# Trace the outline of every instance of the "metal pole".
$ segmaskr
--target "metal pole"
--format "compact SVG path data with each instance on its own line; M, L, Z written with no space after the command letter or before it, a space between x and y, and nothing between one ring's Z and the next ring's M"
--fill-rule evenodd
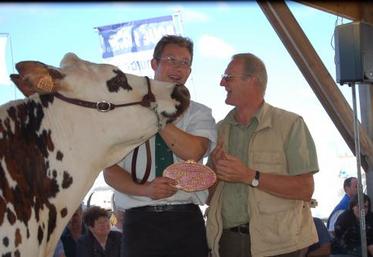
M349 83L349 87L350 85L352 89L353 104L354 118L354 133L355 145L357 164L358 187L358 203L360 219L360 231L361 245L362 257L367 257L367 247L366 234L365 217L365 213L363 193L361 173L361 167L360 148L360 144L359 127L357 115L356 98L356 94L355 83Z

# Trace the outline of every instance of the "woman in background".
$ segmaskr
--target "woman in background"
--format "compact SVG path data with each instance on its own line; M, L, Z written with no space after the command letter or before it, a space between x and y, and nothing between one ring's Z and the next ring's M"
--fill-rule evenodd
M88 228L88 234L83 236L79 238L77 245L77 257L120 257L121 242L121 238L122 234L116 231L111 231L111 228L108 211L100 207L96 206L92 206L85 211L83 218L84 223Z
M335 239L332 245L332 254L346 254L358 256L362 255L361 251L360 228L360 219L358 201L358 194L351 199L349 204L349 208L342 213L338 218L335 224ZM369 198L366 194L363 194L363 198L365 213L366 233L368 253L368 256L373 256L373 214L371 211L371 202Z

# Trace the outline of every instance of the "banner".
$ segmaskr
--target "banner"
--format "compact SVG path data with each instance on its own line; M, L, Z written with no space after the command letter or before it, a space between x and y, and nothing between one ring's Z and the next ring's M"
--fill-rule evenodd
M6 34L0 34L0 86L5 85L11 85L12 83L10 80L8 71L7 66L7 57L6 59L7 53L7 47L8 35Z
M153 72L151 68L150 62L152 58L153 51L155 46L162 36L168 34L181 35L180 22L180 15L178 14L172 15L133 21L118 24L96 27L99 33L102 52L103 61L117 66L124 72L144 76L153 77Z

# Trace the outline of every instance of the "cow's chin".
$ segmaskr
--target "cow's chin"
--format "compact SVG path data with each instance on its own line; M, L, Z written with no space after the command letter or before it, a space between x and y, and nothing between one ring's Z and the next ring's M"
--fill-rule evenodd
M163 117L162 121L160 125L161 129L164 128L165 125L172 123L177 123L182 117L184 115L177 112L172 113L168 113L164 111L164 112L161 113L162 118Z

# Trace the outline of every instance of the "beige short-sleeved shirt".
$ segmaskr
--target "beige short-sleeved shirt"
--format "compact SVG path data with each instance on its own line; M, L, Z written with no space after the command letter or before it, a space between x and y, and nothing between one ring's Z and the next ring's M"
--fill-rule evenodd
M313 145L313 140L310 133L303 120L304 119L297 119L293 126L284 149L288 166L287 174L292 176L311 172L310 171L309 167L314 167L315 163L305 163L303 158L299 156L305 153L312 156L306 160L315 160L317 163L317 157L315 148L305 148L303 147ZM223 227L226 228L234 227L249 222L249 215L247 209L248 190L247 189L248 185L240 183L230 183L226 182L223 189L222 207ZM249 141L258 125L259 122L257 116L261 113L262 109L260 109L256 115L251 119L249 123L244 125L236 122L234 118L234 114L235 110L232 110L227 116L224 122L227 122L231 128L229 137L228 152L234 156L239 158L242 162L248 166L249 162L248 161Z

